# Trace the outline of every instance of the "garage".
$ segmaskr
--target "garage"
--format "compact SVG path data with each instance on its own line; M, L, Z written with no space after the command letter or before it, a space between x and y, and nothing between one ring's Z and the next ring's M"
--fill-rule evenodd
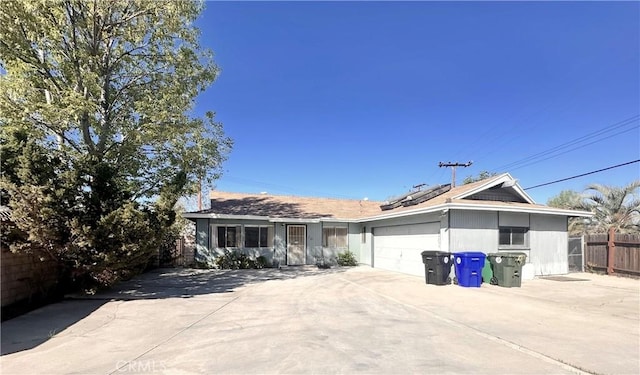
M420 276L424 276L424 266L422 262L421 252L427 250L440 250L439 234L440 230L440 222L431 222L418 224L393 226L378 227L374 228L374 259L373 266L377 268Z

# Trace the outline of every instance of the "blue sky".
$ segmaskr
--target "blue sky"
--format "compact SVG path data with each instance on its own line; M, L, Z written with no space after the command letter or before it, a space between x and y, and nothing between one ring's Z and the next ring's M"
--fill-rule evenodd
M196 111L214 110L235 144L216 186L218 190L382 200L408 191L416 183L439 184L451 182L451 169L438 167L438 162L474 162L470 168L458 168L457 181L481 171L510 172L525 188L640 158L640 2L401 2L209 2L198 24L202 31L202 46L212 49L222 71L217 81L199 98ZM622 185L640 178L640 163L527 191L540 204L565 189L581 190L590 183Z

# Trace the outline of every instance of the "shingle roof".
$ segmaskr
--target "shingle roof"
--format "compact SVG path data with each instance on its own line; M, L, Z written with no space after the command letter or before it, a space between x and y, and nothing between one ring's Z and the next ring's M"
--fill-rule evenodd
M186 216L193 218L203 214L268 217L272 219L286 218L299 219L318 219L322 218L341 219L369 219L379 216L384 216L428 210L429 208L449 204L463 204L467 207L476 205L480 208L495 207L500 210L504 208L517 210L552 211L556 214L572 215L572 211L555 209L542 205L535 204L516 183L508 173L472 183L455 187L439 195L428 200L417 204L405 205L390 209L382 210L381 206L388 206L388 202L292 196L261 194L251 194L230 192L212 191L210 195L211 201L211 209L190 213ZM485 193L492 188L499 188L513 195L516 201L486 200L476 195L479 191ZM501 187L503 182L511 182L510 187Z
M196 213L203 214L231 215L244 216L260 216L274 218L302 218L315 219L323 218L346 219L356 219L375 216L384 213L402 212L444 203L449 199L473 190L491 179L481 181L456 187L434 198L416 205L404 206L384 211L380 208L387 202L373 201L293 196L214 191L210 192L211 208Z
M211 201L211 208L198 213L210 213L226 215L242 215L265 216L272 218L308 218L312 219L329 218L352 219L374 215L381 212L380 208L381 202L362 200L355 200L324 198L260 194L249 194L229 192L212 191L210 195Z

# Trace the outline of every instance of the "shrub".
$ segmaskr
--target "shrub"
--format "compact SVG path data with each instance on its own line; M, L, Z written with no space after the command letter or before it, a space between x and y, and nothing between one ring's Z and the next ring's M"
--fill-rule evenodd
M249 256L238 251L225 251L224 254L216 258L215 262L217 267L221 269L257 269L264 268L268 264L267 260L264 256L260 256L255 260L250 258Z
M338 265L343 266L357 266L358 263L356 259L354 254L350 251L346 251L338 254L337 257L337 261Z
M330 262L326 261L327 260L323 257L325 256L321 256L316 258L316 266L321 269L327 269L331 268L331 266Z
M255 264L255 268L262 269L260 268L265 268L268 264L266 257L262 256L260 256L256 258Z

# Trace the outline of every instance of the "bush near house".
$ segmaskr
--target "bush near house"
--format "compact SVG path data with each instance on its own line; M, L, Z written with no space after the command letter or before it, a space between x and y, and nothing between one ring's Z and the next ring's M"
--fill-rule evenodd
M260 269L264 268L267 264L267 260L264 256L260 256L255 259L251 259L249 256L238 251L226 251L225 254L220 256L216 258L215 265L220 269Z
M337 257L337 262L339 266L357 266L358 264L354 254L350 251L346 251L338 254Z

